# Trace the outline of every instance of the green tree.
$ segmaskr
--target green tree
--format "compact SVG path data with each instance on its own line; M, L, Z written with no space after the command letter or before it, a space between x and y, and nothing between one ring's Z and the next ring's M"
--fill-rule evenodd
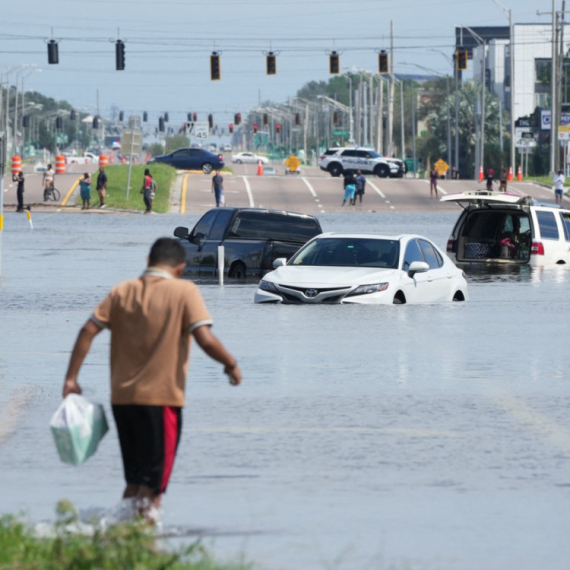
M189 146L190 142L188 138L183 134L178 134L165 137L165 152L170 152L177 149Z

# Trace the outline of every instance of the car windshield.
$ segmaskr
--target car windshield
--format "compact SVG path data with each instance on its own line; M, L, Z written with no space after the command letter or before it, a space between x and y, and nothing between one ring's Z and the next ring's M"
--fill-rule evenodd
M287 265L320 266L359 267L397 268L399 256L399 240L366 238L362 237L352 238L345 237L341 238L320 238L310 243L296 254Z
M367 150L368 154L373 158L382 158L382 155L372 150Z

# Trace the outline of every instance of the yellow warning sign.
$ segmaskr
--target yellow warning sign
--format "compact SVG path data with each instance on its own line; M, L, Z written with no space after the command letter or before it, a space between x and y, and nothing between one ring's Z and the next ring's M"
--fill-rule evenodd
M285 161L285 165L288 167L291 172L295 172L300 166L301 165L301 161L294 155L290 155L288 159Z
M446 174L450 167L449 166L443 159L439 159L434 165L434 167L440 176L442 176Z

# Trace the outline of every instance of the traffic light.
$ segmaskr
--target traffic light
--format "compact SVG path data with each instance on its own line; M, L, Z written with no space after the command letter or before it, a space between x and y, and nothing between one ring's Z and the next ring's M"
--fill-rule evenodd
M116 70L125 70L125 43L121 40L117 40L115 45L116 57Z
M99 127L99 120L97 116L96 115L93 119L92 124L92 128L94 129L98 129Z
M241 123L241 115L242 114L238 113L234 115L234 124L236 125L240 125Z
M70 112L70 119L71 121L75 121L76 119L76 114L75 110L72 109Z
M193 122L196 122L197 120L197 113L193 113L192 118Z
M336 127L337 126L340 124L340 115L338 111L334 111L333 114L333 123Z
M217 81L221 79L220 60L220 55L216 52L212 52L210 59L210 76L212 81Z
M159 117L158 126L159 124L158 128L159 132L164 132L165 130L165 121L163 117Z
M332 74L339 74L340 72L340 58L339 54L335 51L333 51L329 56L329 73Z
M486 70L485 68L485 86L487 90L491 90L491 70L487 68Z
M263 125L266 126L269 124L269 117L267 113L264 113L263 116Z
M266 74L269 75L276 75L276 56L273 52L269 52L266 57Z
M456 51L456 70L461 71L467 70L468 52L465 48L458 48Z
M296 127L301 125L301 118L299 113L296 113L294 119Z
M58 116L56 119L55 123L56 129L62 129L63 125L63 122L62 117Z
M148 114L145 110L145 112L143 112L143 122L147 122L148 120Z
M229 133L232 134L233 134L234 127L233 124L230 124L229 127Z
M258 130L258 127L255 123L253 126L253 133L256 134L257 134Z
M278 135L281 131L281 126L280 124L276 124L275 127L276 132Z
M385 74L389 73L389 63L388 54L384 51L386 50L382 50L379 54L379 74Z
M121 123L124 119L124 113L125 112L121 111L119 113L119 120Z
M169 122L169 116L168 112L165 112L163 116L164 117L164 121L165 123Z
M28 128L29 126L29 116L25 115L24 115L22 119L22 127L24 128Z
M192 121L192 113L187 113L187 121L190 122Z
M48 64L59 64L58 44L55 40L51 39L47 44L48 56Z
M214 125L213 116L214 115L210 114L208 116L208 121L209 129L213 129Z

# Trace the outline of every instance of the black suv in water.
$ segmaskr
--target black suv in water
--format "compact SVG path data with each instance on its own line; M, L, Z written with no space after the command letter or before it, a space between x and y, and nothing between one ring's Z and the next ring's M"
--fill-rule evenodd
M260 277L273 268L273 261L278 258L289 258L302 246L313 237L323 232L317 219L312 216L283 211L254 208L214 208L205 213L189 234L187 227L177 227L173 234L180 239L186 251L186 262L185 275L190 277L215 278L218 274L218 246L223 244L225 274L231 278Z

